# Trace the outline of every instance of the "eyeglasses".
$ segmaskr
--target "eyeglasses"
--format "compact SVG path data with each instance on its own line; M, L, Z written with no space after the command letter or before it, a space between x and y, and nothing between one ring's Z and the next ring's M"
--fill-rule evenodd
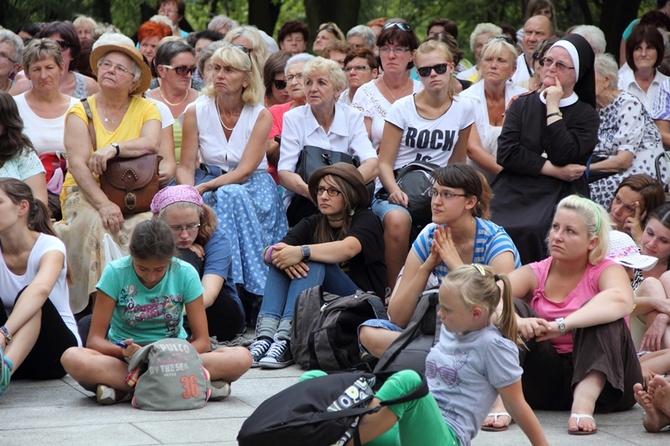
M548 57L543 57L545 58L540 59L540 65L544 67L551 67L553 64L558 72L564 72L568 70L572 70L576 68L575 67L571 67L564 64L564 63L560 62Z
M299 80L301 80L303 77L303 73L297 73L295 74L294 74L286 76L286 81L287 83L293 81L294 79Z
M201 225L200 223L193 223L195 224L184 225L180 225L170 226L171 230L176 234L180 234L184 231L186 231L190 233L197 231Z
M489 38L486 42L486 44L491 43L489 42L499 41L507 43L514 46L514 42L512 40L505 36L496 36Z
M166 69L173 70L174 70L176 74L180 76L193 75L197 68L198 67L192 66L191 67L185 66L179 66L175 67L168 65L163 65Z
M333 187L326 188L322 186L318 186L320 187L317 187L316 192L317 196L321 195L325 192L331 197L339 196L342 192L342 191Z
M388 54L392 53L399 54L406 53L411 51L410 48L406 47L392 47L384 46L379 49L380 53L384 54Z
M440 75L445 73L447 70L447 63L442 63L433 66L417 67L418 74L422 77L426 77L430 76L432 70L434 70L436 74Z
M287 81L285 80L273 80L273 83L276 89L279 90L284 90L287 86Z
M15 61L5 53L4 52L0 52L0 59L6 59L8 61L13 63Z
M385 24L382 29L384 30L396 27L401 30L407 32L412 32L412 28L408 25L406 23L400 22L392 22Z
M344 68L345 73L349 73L353 71L358 72L362 72L372 68L368 67L370 66L353 66Z
M435 189L431 189L430 192L430 196L433 198L439 197L446 200L455 197L465 197L469 195L467 194L461 194L443 191L439 191Z
M59 46L60 47L61 51L65 51L71 48L72 46L69 42L62 40L56 40L56 42Z
M101 68L106 71L112 71L112 70L120 72L120 73L129 75L133 76L133 73L128 69L118 64L114 64L108 61L104 61L103 63L99 64L98 68Z

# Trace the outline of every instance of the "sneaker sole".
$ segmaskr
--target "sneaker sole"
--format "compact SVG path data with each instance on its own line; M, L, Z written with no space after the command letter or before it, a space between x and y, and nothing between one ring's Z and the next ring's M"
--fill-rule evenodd
M115 395L116 391L112 388L105 386L99 385L96 390L96 400L99 404L104 405L112 405L117 403ZM111 389L112 395L103 396L105 395L107 389Z
M280 369L285 368L295 363L295 362L296 361L293 360L289 361L280 363L272 362L273 363L268 362L264 363L265 362L260 362L259 364L262 369Z
M210 384L210 396L209 401L220 401L225 399L230 396L231 392L231 385L225 381L223 387L216 387Z

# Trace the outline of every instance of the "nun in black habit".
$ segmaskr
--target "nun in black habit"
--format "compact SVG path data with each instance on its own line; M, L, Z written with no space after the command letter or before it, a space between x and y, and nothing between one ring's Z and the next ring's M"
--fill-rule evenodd
M495 195L491 204L492 220L506 229L517 247L524 265L547 258L546 239L556 206L563 197L576 193L589 198L589 191L585 173L587 164L598 139L599 117L595 107L594 51L581 35L570 34L554 44L543 59L543 86L537 91L520 96L507 110L501 134L498 141L497 162L504 168L491 185Z

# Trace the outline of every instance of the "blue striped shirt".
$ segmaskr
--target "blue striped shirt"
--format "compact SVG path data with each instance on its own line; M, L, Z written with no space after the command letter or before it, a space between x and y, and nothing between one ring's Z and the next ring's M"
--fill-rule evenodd
M500 254L507 251L512 252L514 256L515 268L521 267L521 263L520 256L516 247L510 237L502 227L490 221L475 217L477 226L474 246L473 257L470 263L476 263L488 265ZM430 256L430 249L437 224L431 223L424 228L413 243L412 248L422 263ZM433 272L440 282L448 274L449 270L442 261Z

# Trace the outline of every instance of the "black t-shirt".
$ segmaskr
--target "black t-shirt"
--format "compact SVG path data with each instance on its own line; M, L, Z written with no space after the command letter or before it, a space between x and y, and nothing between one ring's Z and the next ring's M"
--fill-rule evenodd
M383 299L386 286L386 267L384 259L384 252L385 248L383 236L383 227L378 217L368 208L357 211L352 220L347 236L355 237L361 245L361 252L348 261L343 262L339 265L357 286L364 291L372 292ZM314 238L317 225L322 216L320 213L302 219L282 240L284 243L295 246L315 244Z

